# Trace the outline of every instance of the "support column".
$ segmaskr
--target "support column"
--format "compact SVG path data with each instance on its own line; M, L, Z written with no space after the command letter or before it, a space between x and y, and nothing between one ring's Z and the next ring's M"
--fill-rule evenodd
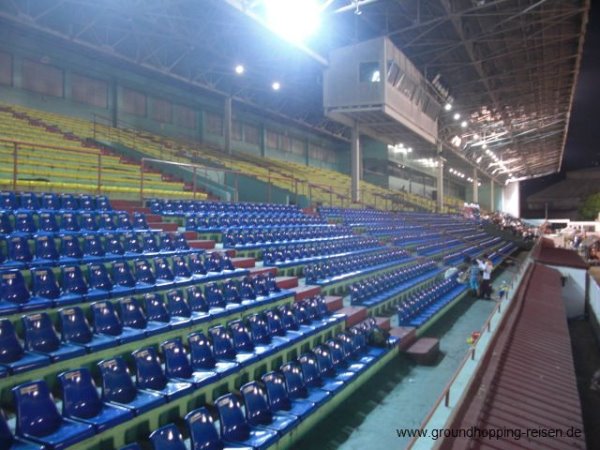
M495 199L494 184L494 180L492 179L490 179L490 211L493 212L495 211Z
M225 151L228 155L232 153L231 142L232 120L232 98L229 96L225 98L224 105L224 115L223 119L224 129L224 133Z
M360 161L361 157L360 152L360 147L359 126L356 121L351 131L351 196L352 202L360 202Z
M473 203L477 204L479 203L478 194L478 182L479 184L478 177L478 172L477 168L473 168L473 186L472 184L473 190Z
M438 165L437 170L438 168L437 179L437 204L436 208L438 213L442 213L444 204L444 160L440 155L438 158Z

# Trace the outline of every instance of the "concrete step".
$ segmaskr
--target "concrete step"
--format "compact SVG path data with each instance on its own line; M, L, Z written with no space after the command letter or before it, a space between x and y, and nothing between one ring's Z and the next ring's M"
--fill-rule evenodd
M277 269L276 267L268 266L265 266L261 267L254 267L249 269L249 275L253 277L256 276L261 275L265 275L272 272L273 276L277 274Z
M324 299L327 306L328 311L332 312L336 312L340 309L343 308L343 297L339 296L325 296Z
M410 346L405 352L419 364L424 365L434 365L439 355L439 339L436 338L422 337Z
M231 259L234 266L234 267L239 268L251 268L255 267L255 260L254 258L246 257L236 257Z
M149 228L152 229L159 229L165 232L176 232L178 229L178 225L174 223L154 222L148 222Z
M295 292L295 301L299 301L320 294L321 290L320 286L306 285L304 286L300 286L293 289Z
M350 327L355 325L363 321L367 318L367 307L347 306L336 311L336 313L341 314L346 314L346 327Z
M193 231L184 231L183 234L184 238L189 241L190 240L197 240L198 234L197 236L197 232Z
M288 276L286 277L276 277L276 282L277 286L281 289L290 289L294 288L298 286L298 277Z
M413 344L416 340L416 328L412 327L394 327L390 329L390 335L400 338L399 347L401 350L405 350Z
M187 240L188 244L190 248L205 249L214 249L215 247L215 241L213 240Z

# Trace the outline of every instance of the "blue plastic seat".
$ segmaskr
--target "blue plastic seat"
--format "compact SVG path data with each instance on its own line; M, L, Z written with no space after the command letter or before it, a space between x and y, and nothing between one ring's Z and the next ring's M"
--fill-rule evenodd
M240 450L251 450L253 447L242 447L238 445L231 447L225 444L221 439L216 428L212 417L210 413L204 406L188 413L185 417L185 419L190 437L191 450L231 450L235 449Z
M188 255L188 259L189 263L188 265L194 279L200 279L204 278L208 272L203 256L199 252L195 252Z
M161 362L154 348L150 347L146 347L132 352L136 367L136 380L138 389L142 389L165 396L170 401L186 395L192 392L194 388L193 384L185 381L168 379L165 375L161 366Z
M309 352L300 356L298 360L300 364L306 386L310 388L318 388L328 392L337 392L343 388L343 381L326 379L328 380L323 380L321 373L322 373L317 358L314 353ZM322 370L326 371L327 367Z
M251 336L249 327L240 320L230 321L228 325L231 335L233 339L234 347L237 353L253 353L257 355L269 355L273 353L275 349L275 347L269 345L255 344Z
M80 226L82 231L98 231L97 213L91 212L84 212L80 214Z
M72 212L63 212L61 214L60 227L61 232L78 233L81 229L79 222L79 214Z
M204 295L200 287L195 286L190 286L185 290L187 297L188 303L190 307L193 312L206 313L210 313L210 315L216 318L217 317L225 315L226 313L224 308L212 309L209 307Z
M58 233L60 229L58 223L55 212L51 211L49 212L41 212L38 217L39 217L39 225L38 234L48 234L52 235Z
M145 230L149 229L149 226L146 220L146 217L144 213L134 212L133 225L134 229L138 229Z
M96 209L96 201L95 197L85 194L83 194L79 196L79 208L83 211L92 211Z
M59 312L59 317L61 325L61 338L63 342L75 344L84 347L88 352L92 352L110 348L115 346L115 338L104 335L92 333L90 326L85 317L83 311L80 307L63 308Z
M100 236L95 234L86 234L83 238L83 248L84 260L90 262L100 262L104 260L106 254Z
M124 326L144 332L146 336L151 336L165 332L170 330L170 324L166 323L149 320L146 315L141 306L135 298L131 297L129 298L125 298L119 301L121 319Z
M100 432L133 418L133 413L129 410L125 408L103 403L98 392L95 384L88 369L85 367L60 373L58 376L62 391L63 413L63 417L72 419L92 425L96 432Z
M120 234L107 233L105 236L105 255L111 258L120 259L125 254L125 250L123 244L121 240Z
M116 216L113 212L101 212L98 218L98 229L101 231L114 231L117 229Z
M59 254L57 250L55 241L53 237L45 235L40 236L35 236L35 257L32 263L39 265L53 265L57 262L59 258Z
M170 379L174 379L192 383L197 389L212 383L218 379L219 375L213 371L204 371L194 370L189 360L184 347L180 338L174 338L164 342L160 345L165 361L165 375Z
M266 393L263 387L257 381L252 381L239 388L244 401L247 421L251 426L262 427L276 431L280 435L284 435L297 427L300 421L299 417L289 414L285 414L273 413L269 406Z
M60 208L60 201L58 196L54 193L43 193L41 196L41 209L47 211L58 211Z
M27 236L31 235L37 231L37 227L35 223L33 213L30 211L21 211L14 214L14 219L15 221L13 235L23 235Z
M159 250L161 254L171 254L176 250L175 242L171 234L167 233L161 233L160 237L160 241Z
M42 444L48 448L58 450L74 445L94 435L93 429L91 425L66 419L61 416L54 402L47 385L44 381L34 381L16 386L12 389L16 410L16 435L23 438Z
M137 415L141 414L166 403L166 399L164 396L136 388L133 382L128 368L124 360L120 357L110 359L101 361L98 364L102 379L102 401L131 410Z
M271 352L275 352L288 345L290 341L276 336L274 338L270 332L264 315L260 314L255 314L248 317L247 321L249 326L253 344L257 348L262 346L269 348Z
M112 303L107 301L93 303L91 306L92 318L92 326L94 334L99 334L111 337L121 344L128 343L145 337L145 333L141 330L133 329L128 327L124 327L116 312Z
M62 292L60 298L61 302L77 303L83 301L88 291L88 287L80 267L77 265L61 266L61 284Z
M62 194L60 199L61 205L61 209L71 211L79 209L79 203L76 197L71 194Z
M22 236L15 236L8 239L8 257L5 266L22 267L29 265L33 258L28 242L27 238Z
M172 257L172 271L175 278L174 281L179 286L185 286L191 284L193 281L191 272L187 265L185 260L182 256L176 255Z
M85 348L81 346L68 343L61 343L54 328L49 315L45 312L28 314L22 317L24 332L24 341L26 350L33 351L49 356L53 362L61 361L86 354Z
M118 297L135 294L136 282L128 262L126 261L115 261L112 266L112 279L114 283L113 287L111 291L111 295Z
M156 286L156 277L149 261L145 260L137 260L134 262L135 272L135 276L137 281L136 286L136 290L141 293L142 292L149 292L155 290Z
M173 239L173 243L175 251L189 250L189 245L183 233L176 233Z
M24 210L35 211L39 209L40 205L39 199L37 194L32 192L21 192L19 200L19 208Z
M14 192L0 192L0 209L12 211L18 209L19 205L17 197Z
M218 398L215 403L219 415L222 440L228 443L239 443L257 449L265 449L275 444L278 440L278 436L276 431L266 429L250 427L243 412L241 402L232 394L227 394Z
M104 264L98 263L92 263L88 265L88 288L87 299L93 301L108 298L113 288L113 283Z
M97 210L103 211L108 210L112 210L108 197L104 195L100 195L96 197L96 206Z
M128 213L126 212L118 212L115 219L117 230L126 231L130 230L134 227L133 226Z
M0 448L3 450L43 450L43 445L31 442L15 437L9 427L3 413L0 409Z
M32 285L31 296L29 303L37 303L38 307L42 305L46 307L50 306L53 302L58 303L61 292L52 269L50 268L35 268L31 270Z
M13 228L12 223L10 217L11 214L7 211L4 211L0 210L0 234L5 235L9 235L13 232Z
M175 277L170 267L166 258L162 257L157 257L152 261L154 262L156 278L156 283L158 288L165 286L175 286Z
M162 296L155 293L151 293L144 296L144 304L148 320L168 324L173 329L178 329L188 327L192 325L191 319L189 318L178 316L171 316L171 315L164 302Z
M271 371L265 374L260 378L265 386L269 408L274 412L290 414L302 419L309 415L315 410L315 406L312 402L301 400L291 401L287 390L285 376L280 372Z
M281 366L281 372L284 376L289 397L293 400L306 401L313 405L318 406L326 402L331 394L329 392L315 388L310 388L305 384L302 368L299 362L295 361L291 361Z
M193 333L188 336L188 340L190 351L190 361L194 371L212 371L218 373L222 378L238 371L241 366L234 362L217 360L214 355L212 345L205 335L201 333Z
M123 248L126 255L138 255L142 253L142 247L139 241L136 233L131 232L127 232L123 234Z
M150 256L154 256L159 253L159 249L155 234L153 233L144 233L142 237L142 249L144 254Z
M26 285L25 280L20 270L16 269L9 269L0 274L0 311L4 314L12 314L17 312L24 307L42 308L50 303L44 302L38 306L38 304L28 305L30 297L30 293Z
M152 432L149 437L154 449L155 450L188 450L184 442L182 434L174 424L168 424Z
M59 257L61 264L73 264L78 263L82 260L83 256L83 252L81 248L79 243L79 239L75 236L66 234L61 234L60 253Z
M6 367L11 374L15 374L41 367L49 365L51 361L49 357L37 353L25 352L17 336L13 325L9 319L0 319L0 365Z
M214 354L216 358L236 362L242 366L248 365L249 363L254 362L258 359L256 354L248 352L237 352L234 343L233 338L229 330L222 326L216 326L209 329L209 333L213 343Z
M188 302L187 302L181 289L177 289L173 290L169 290L166 294L167 307L169 314L173 317L189 318L192 324L196 325L209 320L210 316L207 312L199 311L192 311L192 310Z

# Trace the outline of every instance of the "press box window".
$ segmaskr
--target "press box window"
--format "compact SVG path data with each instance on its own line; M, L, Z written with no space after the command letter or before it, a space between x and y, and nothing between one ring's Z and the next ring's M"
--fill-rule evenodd
M359 82L377 83L381 82L381 74L378 62L368 62L364 63L360 63L359 68Z

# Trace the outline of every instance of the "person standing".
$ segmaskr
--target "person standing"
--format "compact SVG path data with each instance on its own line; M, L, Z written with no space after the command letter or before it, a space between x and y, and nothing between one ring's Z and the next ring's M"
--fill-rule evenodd
M473 260L469 268L469 286L474 296L479 296L479 288L480 288L479 284L480 272L479 266L477 260Z
M485 299L491 299L491 295L492 291L491 286L491 274L493 269L493 265L490 259L486 257L484 260L477 260L479 268L482 274L482 278L480 292L481 297Z

